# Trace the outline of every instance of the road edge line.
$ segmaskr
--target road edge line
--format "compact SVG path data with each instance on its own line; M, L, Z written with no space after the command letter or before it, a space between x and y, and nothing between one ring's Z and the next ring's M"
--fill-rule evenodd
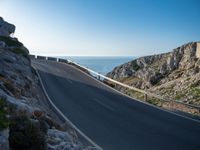
M73 128L84 138L90 143L94 146L95 149L99 150L103 150L102 148L93 141L87 136L70 121L61 111L57 108L48 95L46 89L45 90L44 85L43 83L40 75L38 71L35 67L32 66L36 72L37 75L39 79L39 81L42 87L44 93L47 98L47 99L52 106L63 119L68 122L71 127L72 125L72 129Z

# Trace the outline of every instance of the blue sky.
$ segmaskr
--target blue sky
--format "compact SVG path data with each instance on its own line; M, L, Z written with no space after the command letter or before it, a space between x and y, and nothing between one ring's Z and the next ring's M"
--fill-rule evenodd
M0 15L6 20L16 25L16 31L15 36L21 41L22 41L32 54L55 55L79 55L118 56L135 56L150 55L158 53L166 52L183 44L188 42L200 40L200 0L0 0Z

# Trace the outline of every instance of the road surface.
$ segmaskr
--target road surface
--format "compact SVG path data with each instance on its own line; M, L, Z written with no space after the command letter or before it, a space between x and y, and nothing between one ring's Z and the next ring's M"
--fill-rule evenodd
M102 84L75 68L69 65L50 61L40 60L32 60L32 65L36 67L39 71L45 88L49 96L54 103L63 113L71 121L83 132L96 143L106 150L200 150L200 123L162 110L140 102L131 99L121 94Z

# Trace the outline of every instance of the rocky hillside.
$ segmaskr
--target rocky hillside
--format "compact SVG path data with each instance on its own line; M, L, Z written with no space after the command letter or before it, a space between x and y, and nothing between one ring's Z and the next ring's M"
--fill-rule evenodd
M174 49L170 52L156 55L141 57L132 61L119 66L113 69L107 76L124 83L141 89L145 89L161 95L166 96L165 97L187 102L187 103L196 104L200 105L200 42L191 42Z
M57 116L50 108L45 96L40 86L38 78L34 70L31 66L31 63L28 55L29 53L28 49L16 38L10 37L10 34L13 34L15 30L15 26L11 24L6 22L0 17L0 150L7 150L11 148L14 150L23 149L40 150L51 149L49 150L76 149L84 149L82 145L75 134L74 130L67 126L66 123L62 122Z

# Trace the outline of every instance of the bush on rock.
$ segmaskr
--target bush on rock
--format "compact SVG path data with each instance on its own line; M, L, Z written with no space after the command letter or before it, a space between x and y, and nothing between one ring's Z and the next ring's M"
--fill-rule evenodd
M43 127L39 121L29 119L25 116L21 116L19 117L15 117L12 119L9 128L10 126L9 137L9 141L10 147L14 149L15 150L28 150L26 149L33 150L45 150L47 146L46 145L46 130L41 130L41 126L43 129Z

